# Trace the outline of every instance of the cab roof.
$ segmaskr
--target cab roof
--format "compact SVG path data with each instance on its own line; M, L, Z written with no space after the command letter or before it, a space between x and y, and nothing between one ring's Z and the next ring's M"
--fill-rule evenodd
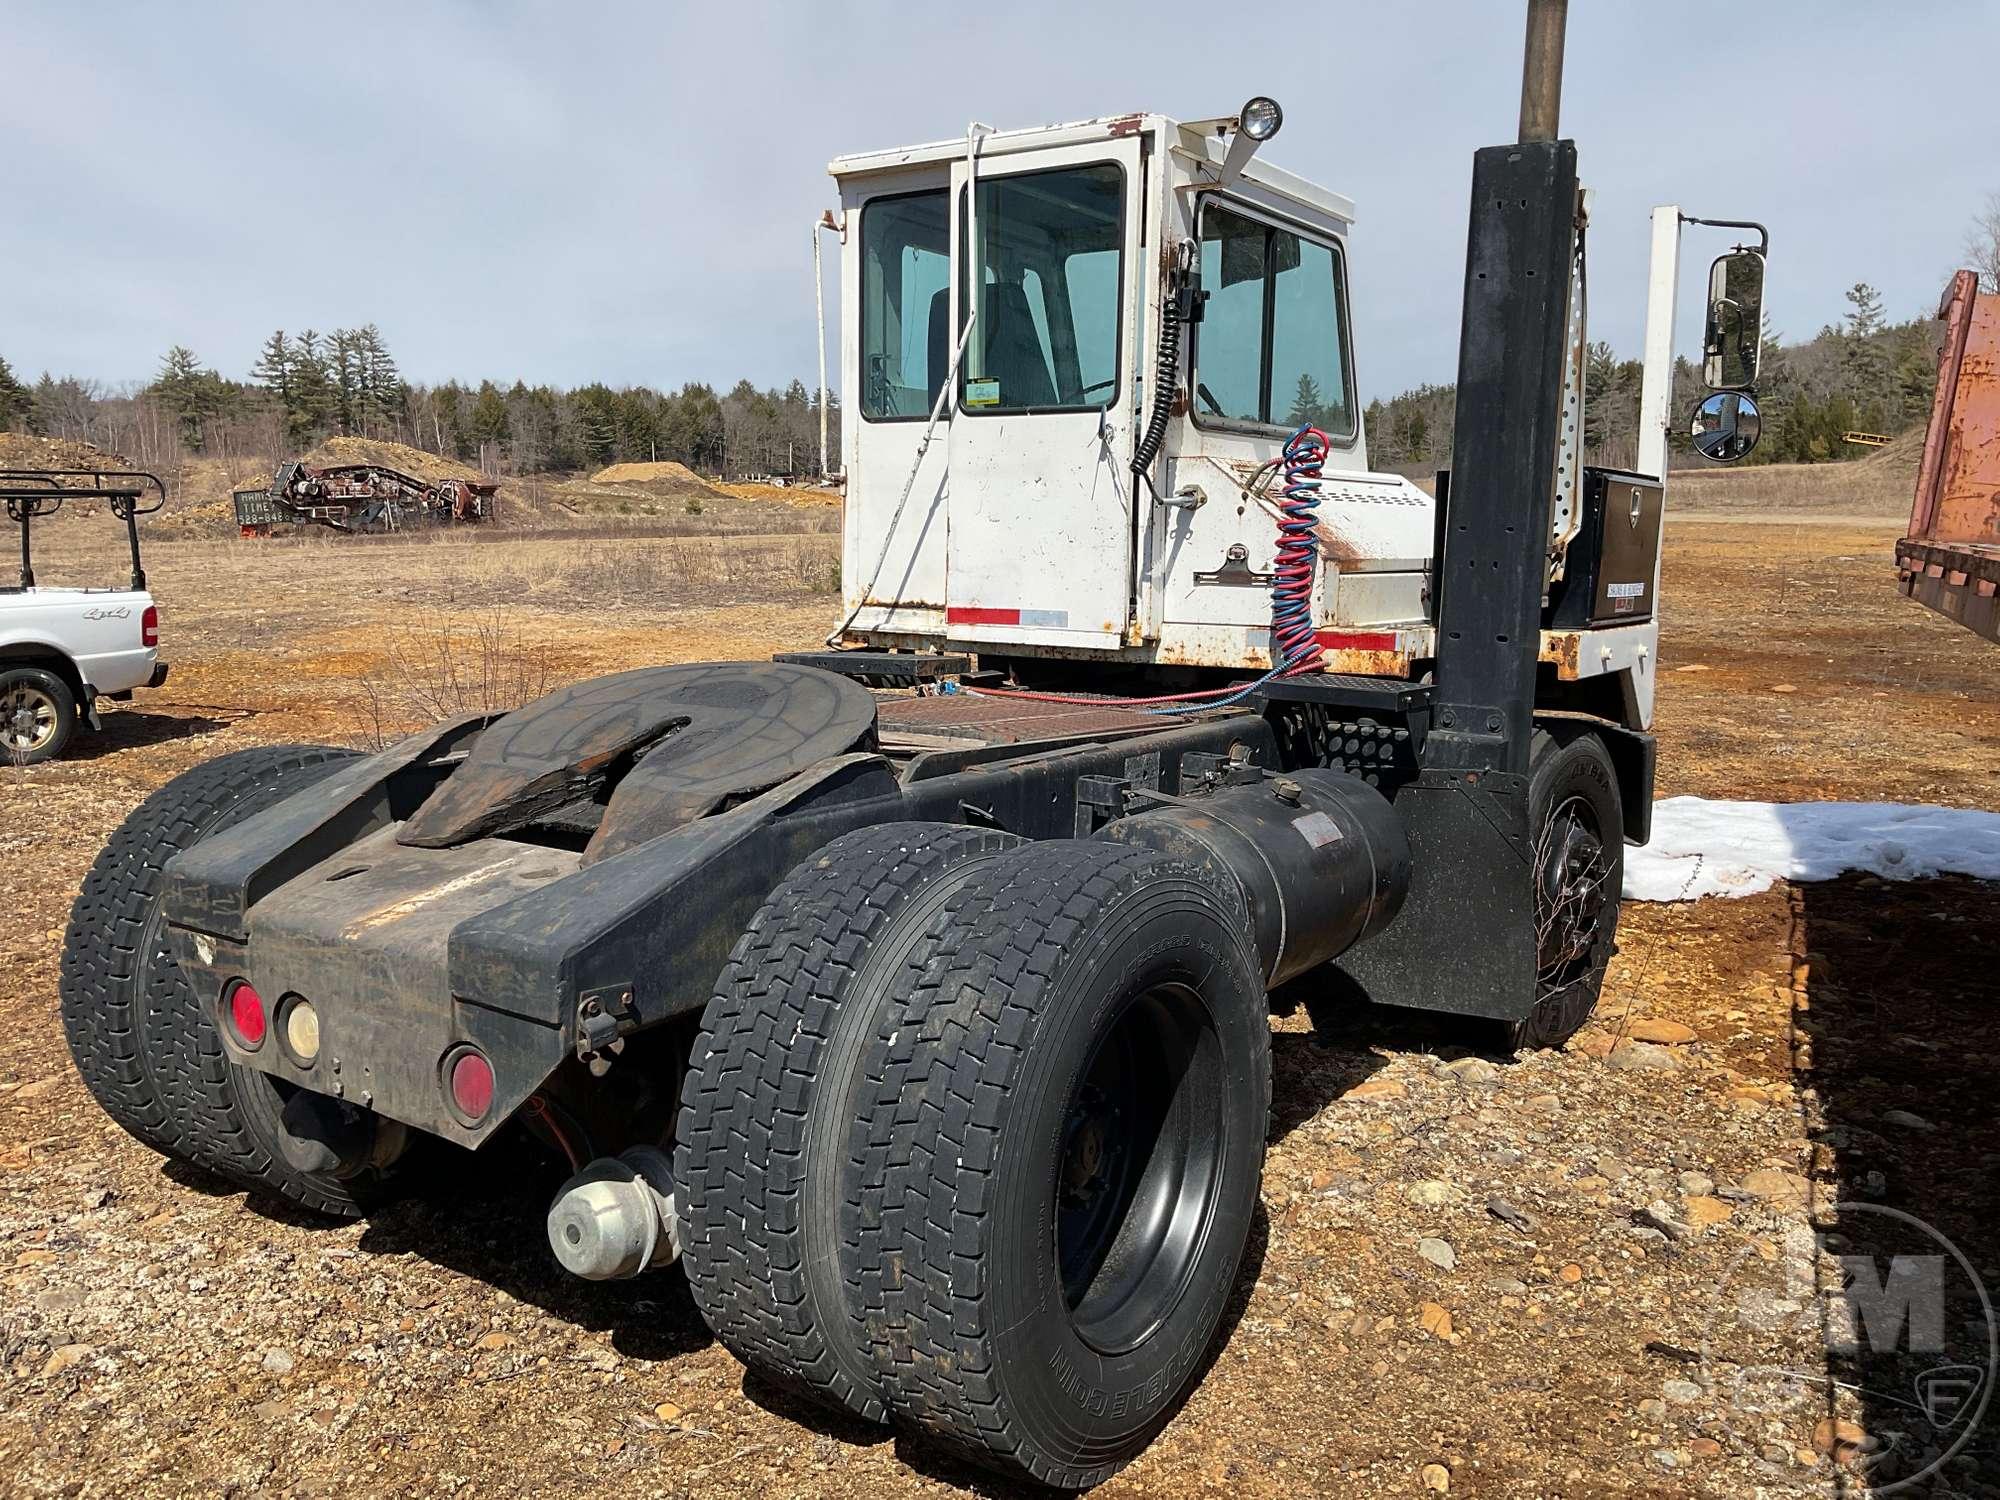
M1132 113L1069 123L993 131L982 136L979 147L980 159L1152 133L1169 142L1169 150L1187 161L1220 168L1225 149L1223 126L1229 118L1183 123L1159 114ZM827 170L837 181L956 161L967 154L967 138L959 138L888 150L844 155L831 160ZM1243 174L1244 179L1351 224L1355 217L1354 201L1267 162L1260 154L1251 159Z

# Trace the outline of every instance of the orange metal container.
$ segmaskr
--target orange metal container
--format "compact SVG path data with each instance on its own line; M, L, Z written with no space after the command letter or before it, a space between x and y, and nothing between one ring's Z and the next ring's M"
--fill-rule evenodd
M1954 274L1938 311L1946 326L1933 405L1908 533L1897 548L1900 587L1906 595L2000 643L2000 295L1979 293L1976 274L1963 269Z

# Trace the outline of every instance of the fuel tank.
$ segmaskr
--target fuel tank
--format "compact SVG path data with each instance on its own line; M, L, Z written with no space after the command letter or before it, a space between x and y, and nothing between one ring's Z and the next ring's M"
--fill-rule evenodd
M1388 924L1400 909L1409 883L1411 851L1400 819L1387 799L1359 779L1341 771L1311 768L1218 787L1112 821L1099 836L1151 848L1228 873L1242 892L1254 941L1268 989L1335 957Z

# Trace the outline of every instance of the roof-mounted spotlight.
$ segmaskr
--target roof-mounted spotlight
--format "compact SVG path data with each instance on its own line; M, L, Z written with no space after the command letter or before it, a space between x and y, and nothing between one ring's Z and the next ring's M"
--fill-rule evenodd
M1245 103L1239 114L1239 130L1253 141L1260 144L1273 138L1283 124L1283 112L1278 102L1267 96L1255 96Z
M1266 96L1254 96L1244 104L1234 122L1227 153L1220 170L1219 184L1228 184L1240 177L1258 148L1277 133L1283 123L1283 111L1275 100Z

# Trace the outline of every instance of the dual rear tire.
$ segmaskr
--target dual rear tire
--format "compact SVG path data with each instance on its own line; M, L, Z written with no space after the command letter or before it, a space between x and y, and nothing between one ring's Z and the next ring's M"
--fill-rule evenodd
M279 1195L314 1211L341 1217L358 1215L381 1192L382 1174L372 1167L350 1178L300 1170L286 1162L279 1143L285 1097L277 1080L229 1063L211 1015L171 956L162 904L165 866L175 855L316 782L355 754L326 746L264 746L218 757L174 779L144 801L112 836L87 874L71 913L62 953L59 988L62 1023L73 1058L89 1090L111 1117L140 1143L256 1191Z
M738 946L707 1011L682 1100L677 1167L690 1287L720 1339L762 1376L837 1409L915 1430L1001 1474L1075 1489L1103 1480L1143 1448L1196 1380L1221 1323L1256 1213L1271 1086L1266 1007L1237 892L1213 874L1149 851L1090 841L1028 844L986 830L915 824L866 829L831 843L775 891Z

